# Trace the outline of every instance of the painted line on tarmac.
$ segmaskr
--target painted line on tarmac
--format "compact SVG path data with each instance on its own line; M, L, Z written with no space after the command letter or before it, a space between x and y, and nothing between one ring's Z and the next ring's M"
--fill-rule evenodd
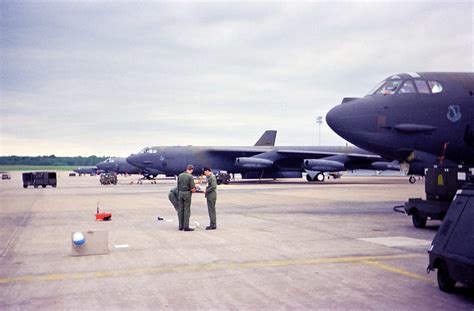
M422 281L429 283L433 285L437 284L431 279L430 278L420 274L415 273L384 263L382 263L378 261L367 260L362 262L363 263L383 270L388 271L395 273L414 279Z
M397 255L367 256L336 257L332 258L294 259L245 262L225 263L213 264L215 263L156 267L118 270L104 271L55 274L28 275L16 277L6 277L0 278L0 285L4 284L24 282L51 281L61 281L83 279L106 278L125 276L131 275L148 274L188 272L201 272L221 270L252 269L261 269L277 267L298 266L310 265L355 263L366 264L378 263L377 267L382 267L380 261L384 261L406 259L410 259L424 257L424 254L401 254Z
M16 225L14 230L7 242L4 248L0 254L0 262L5 257L7 252L16 238L17 238L19 230L24 227L26 222L31 215L32 211L33 208L36 202L37 198L35 196L34 200L29 209L24 215L19 225Z

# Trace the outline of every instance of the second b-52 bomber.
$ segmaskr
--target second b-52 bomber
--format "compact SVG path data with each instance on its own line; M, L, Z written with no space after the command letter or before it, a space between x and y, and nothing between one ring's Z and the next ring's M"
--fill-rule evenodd
M342 103L328 112L326 119L329 126L340 136L359 147L380 155L385 158L409 164L408 174L423 175L425 169L434 165L455 166L461 164L467 167L474 167L474 73L463 72L457 73L431 72L433 73L409 73L393 75L381 82L364 98L344 98Z
M151 169L145 169L134 166L128 163L125 158L121 157L110 157L96 165L99 170L105 172L127 175L137 174L142 175L144 179L154 179L158 174L162 174L162 172Z
M128 163L144 170L151 170L159 171L167 175L176 175L182 172L187 164L193 164L197 175L205 166L210 166L222 180L229 180L228 175L237 173L241 174L243 179L251 179L302 178L303 172L307 173L306 177L308 181L324 181L325 177L324 173L330 173L356 169L391 170L399 170L398 162L389 162L378 156L356 147L342 147L274 146L276 131L266 131L254 146L243 147L203 146L169 146L147 147L143 149L138 153L130 156L126 159Z

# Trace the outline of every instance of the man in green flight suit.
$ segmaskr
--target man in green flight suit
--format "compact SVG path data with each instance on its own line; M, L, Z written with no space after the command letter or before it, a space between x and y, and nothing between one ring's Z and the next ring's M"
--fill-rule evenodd
M172 190L171 188L168 194L168 197L174 208L176 208L175 209L177 213L179 208L178 193L178 189L177 187L173 187Z
M189 227L189 222L191 211L191 205L192 193L196 192L194 179L192 175L194 168L190 163L187 167L185 172L181 173L178 177L177 185L178 191L178 200L179 202L178 206L178 210L179 230L188 231L193 231L195 230Z
M206 230L214 230L217 228L216 223L216 210L215 205L216 207L217 191L216 193L217 187L217 180L215 175L214 175L209 167L205 167L203 171L204 174L207 178L207 186L205 192L205 196L207 200L208 212L209 213L210 225L206 227Z

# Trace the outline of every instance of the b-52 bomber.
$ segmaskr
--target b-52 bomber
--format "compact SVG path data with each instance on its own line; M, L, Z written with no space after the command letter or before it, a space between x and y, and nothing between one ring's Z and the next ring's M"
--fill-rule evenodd
M147 147L143 149L138 153L130 156L126 159L129 164L145 170L153 169L168 175L176 175L182 172L188 163L196 166L194 171L197 175L205 166L210 166L222 180L226 180L229 174L240 173L243 179L251 179L302 178L302 173L306 172L307 181L324 181L325 177L324 173L329 173L357 169L390 170L399 170L398 162L389 162L378 156L356 147L340 147L274 146L276 131L266 131L255 145L246 147L198 146L169 146Z
M100 173L101 171L98 167L94 166L96 167L79 167L73 170L74 172L79 174L79 176L88 174L91 175L96 175Z
M162 172L151 169L145 169L134 166L128 163L125 158L121 157L110 157L96 165L98 169L104 172L112 172L112 173L128 175L137 174L143 175L144 179L152 179Z
M380 155L387 159L409 164L408 174L423 175L425 169L434 165L455 166L462 164L467 167L474 167L474 73L453 73L433 72L431 73L409 73L393 75L382 81L364 98L344 98L341 104L329 111L326 117L327 124L343 138L359 147Z

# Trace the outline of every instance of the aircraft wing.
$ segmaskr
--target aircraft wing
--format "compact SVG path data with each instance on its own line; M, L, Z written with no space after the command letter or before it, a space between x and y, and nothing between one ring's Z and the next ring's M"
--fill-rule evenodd
M229 153L229 154L234 153L251 153L256 155L257 154L265 153L270 151L274 149L271 147L228 147L222 146L224 147L212 147L205 151L212 153L220 153L224 154Z
M238 157L236 160L236 165L248 169L262 169L293 170L297 169L306 171L319 172L335 172L347 170L358 169L391 170L398 170L399 166L398 162L389 162L378 155L361 152L341 152L341 150L313 150L301 148L293 149L275 149L250 156L244 157Z
M286 149L276 151L280 154L288 156L309 157L321 158L340 155L344 155L350 158L357 159L383 159L379 155L371 154L354 153L332 152L321 151L299 150L293 150Z
M357 169L389 170L399 170L400 168L398 161L389 162L378 155L367 153L352 153L334 152L318 151L296 150L279 150L278 153L287 157L305 158L303 160L302 166L306 171L327 172L334 172L346 170Z

